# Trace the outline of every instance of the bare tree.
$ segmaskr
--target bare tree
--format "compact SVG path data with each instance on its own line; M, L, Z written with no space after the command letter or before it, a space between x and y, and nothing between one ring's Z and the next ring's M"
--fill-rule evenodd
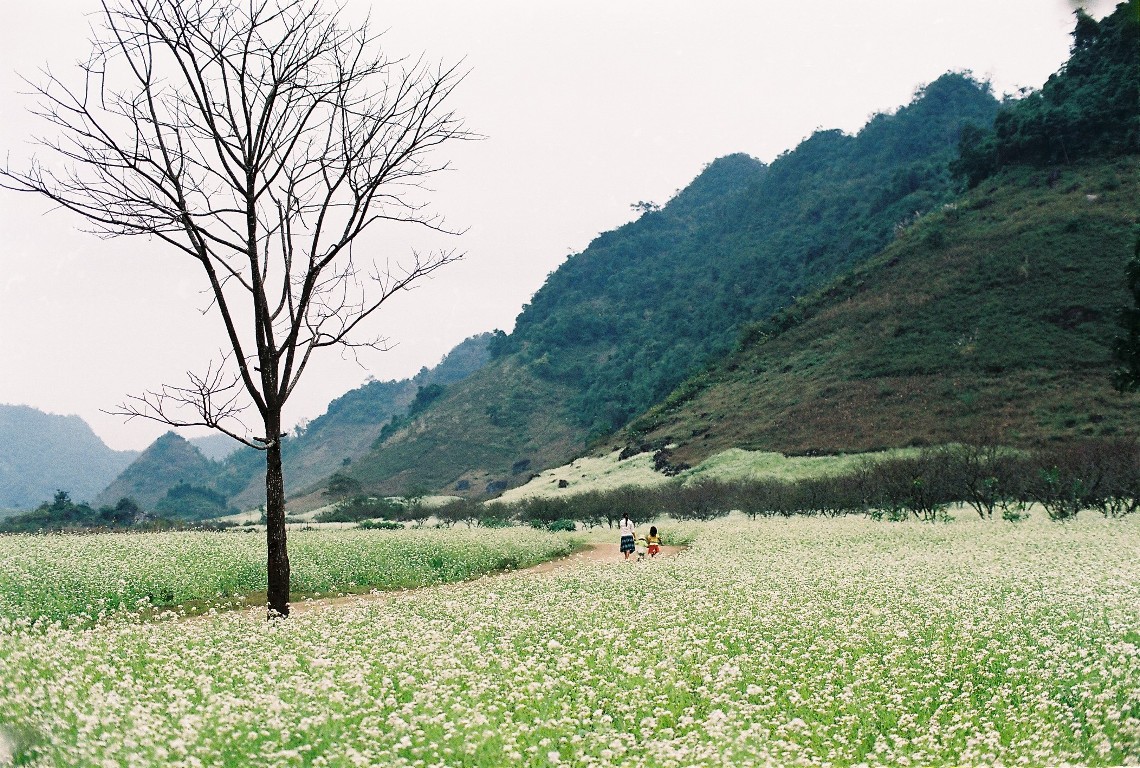
M36 193L85 218L89 230L104 237L139 236L161 240L199 263L209 287L210 306L222 321L229 351L182 386L167 386L129 399L120 412L177 426L205 425L265 452L269 616L289 614L289 578L281 452L282 410L316 350L326 347L386 347L384 338L358 340L354 333L391 296L459 257L452 251L412 254L404 266L377 262L356 239L380 221L407 221L444 231L443 221L427 212L421 200L424 178L448 166L431 162L430 151L447 141L472 137L449 107L449 97L462 78L457 69L386 57L369 27L351 28L310 0L122 0L121 6L102 5L91 54L73 85L47 70L42 83L29 83L39 103L35 111L56 135L37 139L49 159L32 158L26 169L2 168L0 184L10 189ZM248 430L241 415L252 406L259 418L261 434Z

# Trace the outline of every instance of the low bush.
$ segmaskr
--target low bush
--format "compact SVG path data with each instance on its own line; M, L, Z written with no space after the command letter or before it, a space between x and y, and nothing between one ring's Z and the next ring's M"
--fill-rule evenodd
M389 499L364 496L358 496L338 503L329 508L317 514L313 519L317 522L359 522L365 520L377 519L396 520L404 510L404 506L397 502Z
M1121 517L1137 510L1140 487L1140 450L1134 440L1099 440L1078 442L1055 446L1037 453L1032 461L1033 473L1027 486L1027 495L1041 505L1052 520L1070 520L1083 510L1098 510L1107 517Z
M919 456L884 459L870 465L865 476L869 506L873 515L893 521L906 520L912 515L919 520L931 522L943 517L947 506L961 497L953 487L944 453L937 450L924 450Z
M359 523L358 528L365 530L403 530L404 526L398 522L382 520L364 520Z
M722 482L705 480L692 483L672 486L671 491L665 498L666 504L664 509L673 519L706 521L727 515L734 507L735 494L731 485Z

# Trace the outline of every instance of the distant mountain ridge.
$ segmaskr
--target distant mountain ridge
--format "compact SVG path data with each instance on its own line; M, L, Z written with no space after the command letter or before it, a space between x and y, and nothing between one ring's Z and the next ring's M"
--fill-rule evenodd
M105 445L102 441L80 417L49 414L25 405L0 405L0 509L31 509L52 498L57 490L66 490L77 500L90 500L139 455L137 451L116 451Z
M210 485L218 474L220 465L202 455L192 442L173 432L167 432L149 445L95 500L96 506L115 504L120 499L129 498L145 509L152 510L173 486L182 483L193 485Z
M313 485L368 451L388 422L406 412L422 387L435 386L445 388L462 380L487 363L490 334L478 334L461 342L433 368L422 368L413 378L396 381L372 381L331 401L326 412L283 441L283 459L287 491L294 494ZM121 498L132 498L148 511L153 511L175 486L186 485L220 494L230 503L246 510L264 502L264 458L262 452L242 447L216 462L198 448L203 438L187 440L170 431L155 441L98 496L98 504L113 504ZM207 441L214 450L225 449Z
M211 487L220 471L220 464L207 459L190 441L171 431L159 437L149 446L117 477L95 499L95 506L112 505L124 498L132 499L144 510L153 511L159 501L165 497L170 488L182 484L204 487Z
M189 438L189 442L195 446L205 457L213 461L223 461L240 448L241 444L221 432L207 435Z

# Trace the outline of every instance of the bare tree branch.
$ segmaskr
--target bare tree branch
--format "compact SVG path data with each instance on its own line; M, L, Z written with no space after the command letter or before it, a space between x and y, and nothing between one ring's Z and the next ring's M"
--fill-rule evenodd
M460 257L455 251L410 254L406 264L378 262L372 247L362 263L352 246L380 222L408 222L446 233L445 222L424 206L425 180L449 166L433 159L435 149L449 141L475 138L447 105L464 75L457 66L434 66L422 59L389 58L369 25L348 26L310 0L120 0L105 0L92 50L73 83L45 69L41 84L29 83L48 133L37 140L45 158L32 157L25 167L0 166L0 187L40 195L83 218L89 230L102 237L141 236L156 238L199 263L208 286L209 310L219 315L230 352L182 386L165 386L129 399L116 413L178 426L207 426L267 453L267 514L281 535L268 544L285 550L279 438L283 408L318 348L384 348L384 340L360 341L354 335L390 297ZM239 417L252 404L264 428L263 437L250 437ZM281 568L271 578L275 610L287 612L287 556L284 601L280 595Z

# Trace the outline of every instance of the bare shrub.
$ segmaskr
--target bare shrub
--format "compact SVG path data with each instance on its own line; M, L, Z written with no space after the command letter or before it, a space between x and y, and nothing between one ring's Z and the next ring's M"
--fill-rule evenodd
M1102 460L1105 465L1105 473L1102 482L1101 492L1098 496L1098 508L1106 518L1118 518L1135 513L1140 507L1140 444L1134 439L1119 439L1103 442L1102 447Z
M783 513L791 504L790 500L794 494L792 485L786 482L769 478L763 479L750 479L737 484L733 489L732 506L754 520L758 517L769 517Z
M804 514L837 517L866 510L864 487L864 476L860 474L837 475L804 479L791 484L793 510Z
M1023 455L989 441L980 441L950 446L942 451L946 461L947 481L954 494L967 504L983 519L993 519L995 511L1004 519L1019 519L1023 515L1026 482L1032 471L1029 461Z
M706 521L727 515L732 510L734 497L733 489L728 485L718 481L705 480L687 484L674 486L668 510L670 515L677 520L693 520Z
M1052 447L1037 452L1034 457L1034 472L1027 487L1028 496L1042 506L1051 520L1063 521L1075 518L1081 510L1096 507L1097 495L1104 469L1098 465L1084 443L1072 443Z
M929 522L944 518L947 506L956 498L949 481L944 451L929 448L916 457L886 459L873 462L867 467L866 477L869 505L873 517L897 521L906 520L913 514L916 519Z
M626 486L606 491L593 491L572 496L564 501L566 505L562 516L582 523L589 528L605 524L611 528L615 526L625 513L633 520L645 520L656 516L660 513L659 496L656 490L638 486Z
M523 522L539 527L547 527L558 520L571 519L572 511L572 505L568 499L559 497L550 497L534 496L507 506L513 516Z
M605 524L609 522L611 526L614 513L613 503L601 493L593 491L572 496L568 500L568 518L581 523L586 527L591 528Z
M433 510L440 523L446 527L450 527L459 523L465 523L470 527L476 524L482 513L482 503L464 498L451 501Z

